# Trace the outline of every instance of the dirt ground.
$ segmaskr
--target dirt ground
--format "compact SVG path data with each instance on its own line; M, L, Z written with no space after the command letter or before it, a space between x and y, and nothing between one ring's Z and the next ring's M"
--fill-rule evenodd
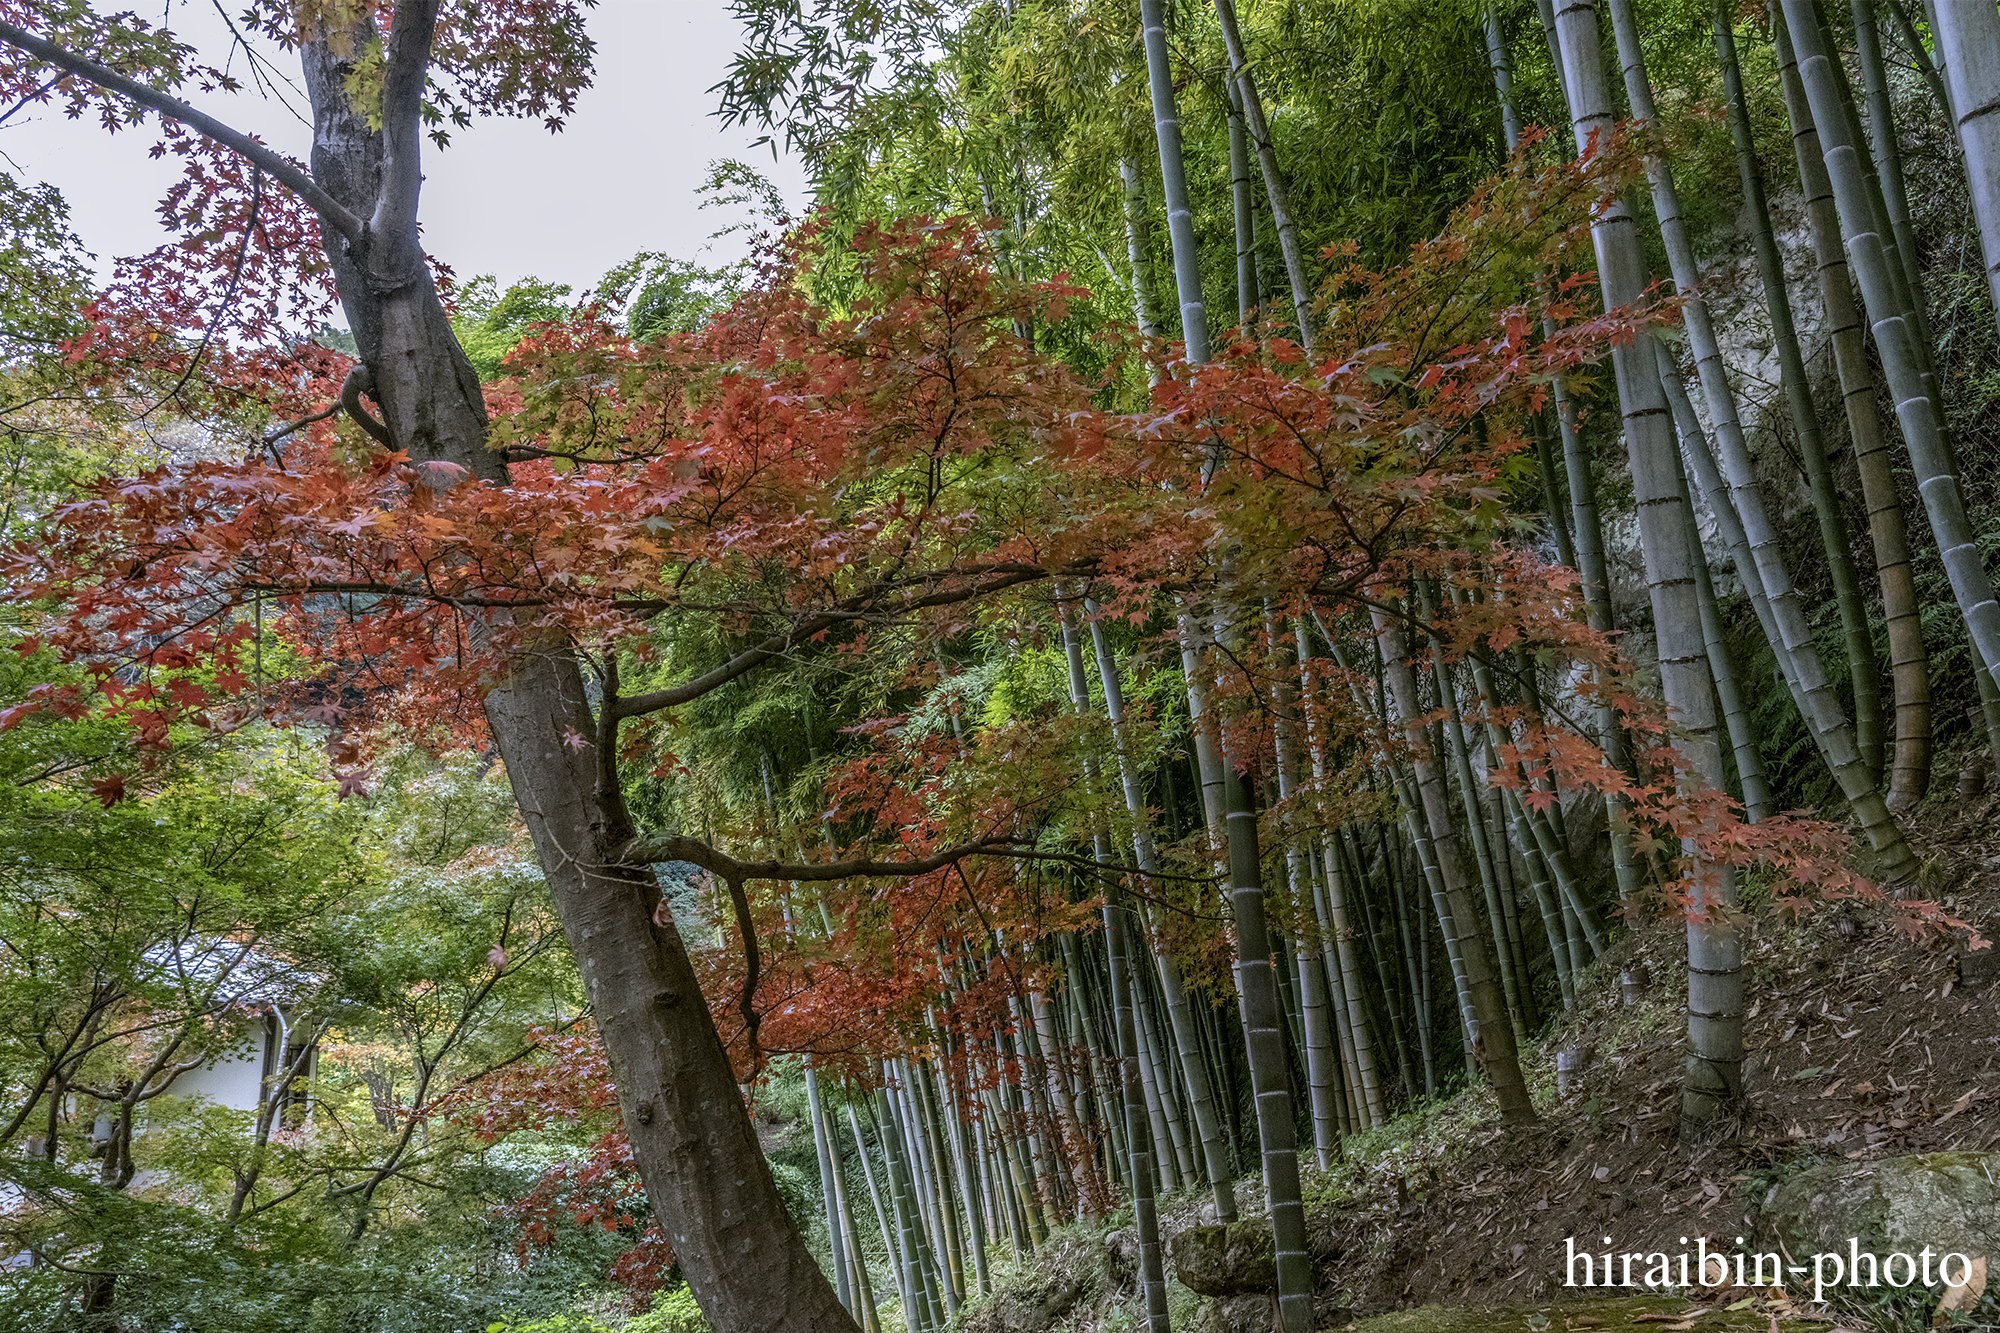
M2000 1146L2000 970L1982 985L1978 957L1960 974L1958 940L1933 932L1914 938L1891 927L1890 907L1821 907L1794 925L1769 908L1758 911L1746 954L1752 973L1744 1113L1697 1142L1681 1137L1678 1094L1684 1035L1685 951L1678 929L1665 925L1632 932L1594 969L1588 993L1527 1059L1545 1124L1531 1133L1502 1136L1490 1107L1471 1095L1437 1113L1439 1122L1372 1161L1318 1177L1315 1216L1323 1312L1347 1305L1350 1320L1426 1305L1529 1306L1563 1296L1567 1237L1583 1249L1679 1253L1704 1236L1710 1249L1734 1249L1780 1169L1837 1158L1857 1161L1948 1149L1979 1151ZM1994 800L1927 817L1918 838L1927 892L1951 912L2000 934L2000 838ZM1592 1051L1578 1087L1558 1098L1552 1086L1556 1052L1568 1047ZM1636 963L1646 966L1652 982L1640 1005L1622 1005L1618 974ZM1710 1309L1748 1299L1762 1307L1770 1298L1738 1290L1716 1293ZM1790 1313L1782 1293L1770 1314Z

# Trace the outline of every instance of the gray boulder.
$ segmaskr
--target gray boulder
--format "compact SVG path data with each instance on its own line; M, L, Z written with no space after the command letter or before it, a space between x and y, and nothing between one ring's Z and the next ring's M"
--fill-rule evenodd
M1199 1306L1191 1324L1190 1333L1270 1333L1277 1328L1275 1299L1267 1294L1244 1294L1206 1299Z
M1109 1232L1104 1236L1105 1259L1115 1285L1123 1286L1133 1281L1138 1274L1140 1263L1140 1248L1136 1232L1130 1227Z
M1928 1245L1936 1255L1949 1252L2000 1258L2000 1154L1945 1152L1891 1158L1860 1164L1833 1161L1798 1172L1774 1187L1762 1202L1762 1228L1797 1256L1819 1252L1848 1253L1850 1237L1864 1254L1916 1253Z
M1188 1227L1174 1236L1169 1245L1174 1277L1190 1289L1207 1297L1230 1297L1276 1290L1275 1248L1268 1224L1260 1220L1243 1220L1231 1224Z

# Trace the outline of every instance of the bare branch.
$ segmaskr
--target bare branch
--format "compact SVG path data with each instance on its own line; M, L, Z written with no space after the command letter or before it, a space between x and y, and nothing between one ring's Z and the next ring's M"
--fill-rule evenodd
M294 163L241 132L167 94L78 55L14 25L0 22L0 41L176 121L243 156L311 206L331 228L350 241L360 241L365 230L365 222L339 203Z

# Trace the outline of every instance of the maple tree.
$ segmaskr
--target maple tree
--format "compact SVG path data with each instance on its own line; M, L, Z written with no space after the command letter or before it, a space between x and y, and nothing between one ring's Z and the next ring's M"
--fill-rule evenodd
M749 289L693 332L621 331L607 305L545 306L519 343L474 365L452 329L448 279L418 243L420 153L478 113L561 119L589 77L589 47L575 3L287 5L267 0L244 23L299 53L315 112L313 162L295 164L175 98L180 85L230 86L165 32L77 7L0 6L0 87L123 123L150 111L187 172L162 214L188 241L121 267L66 345L67 372L126 401L171 405L231 448L96 481L5 555L9 584L53 613L24 652L53 649L78 668L0 713L0 726L115 719L155 752L180 728L228 729L260 718L324 726L343 795L366 793L383 731L498 750L582 974L595 1031L541 1042L542 1056L436 1108L490 1135L561 1119L606 1123L588 1159L548 1174L518 1205L531 1244L555 1212L636 1234L618 1274L646 1291L677 1263L716 1329L841 1328L852 1322L782 1208L738 1091L782 1054L916 1106L926 1097L1019 1151L1036 1201L1099 1216L1128 1135L1127 1175L1148 1171L1135 1059L1056 1031L1049 999L1085 993L1075 952L1103 912L1120 1038L1137 1041L1121 935L1220 994L1231 987L1214 807L1162 837L1137 762L1122 806L1105 775L1187 739L1224 755L1234 796L1289 867L1268 915L1308 975L1345 827L1400 799L1459 987L1465 1043L1511 1124L1534 1118L1514 1046L1533 998L1495 885L1483 919L1456 852L1449 783L1477 803L1470 761L1444 779L1433 724L1474 736L1542 897L1552 965L1561 977L1598 923L1541 829L1568 791L1609 797L1645 883L1620 906L1710 920L1725 868L1766 864L1826 896L1868 893L1825 825L1785 816L1745 823L1730 797L1692 776L1674 719L1640 694L1607 629L1579 619L1577 581L1532 548L1509 510L1552 388L1674 318L1664 300L1594 312L1582 244L1642 155L1625 142L1537 172L1526 152L1393 267L1330 248L1312 352L1253 327L1192 362L1097 313L1088 376L1038 338L1094 299L1075 281L1023 277L1009 238L963 218L809 223L769 252ZM768 753L756 756L764 809L698 825L643 799L702 765L704 709L732 712L746 682L817 671L848 681L835 754L795 766L805 794L780 811ZM1037 650L1063 633L1099 635L1100 721L1083 664L970 718L951 655L970 644ZM1190 703L1111 717L1117 645L1131 670L1179 675ZM701 869L722 942L694 944L655 868L673 862ZM1124 1125L1069 1090L1092 1063L1125 1069ZM269 624L313 670L268 690L254 664ZM1600 707L1633 742L1629 765L1563 711L1572 699ZM354 334L354 358L308 337L336 300ZM1539 701L1530 653L1570 684L1570 700ZM907 1304L930 1279L911 1258Z

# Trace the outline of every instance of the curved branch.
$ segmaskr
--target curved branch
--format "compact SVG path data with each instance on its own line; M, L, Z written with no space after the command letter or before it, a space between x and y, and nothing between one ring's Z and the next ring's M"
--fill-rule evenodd
M827 630L886 611L901 613L960 603L1074 570L1052 571L1030 565L995 565L986 568L992 577L886 606L876 604L873 593L856 598L829 612L817 615L797 626L775 634L710 671L680 685L645 694L628 696L617 702L617 717L628 718L680 705L723 685Z
M364 363L356 363L344 380L340 392L340 405L365 432L382 444L393 447L393 443L388 429L362 406L361 395L365 392L372 392L374 379Z
M294 163L241 132L171 96L11 24L0 22L0 41L165 116L234 151L273 177L312 207L332 229L350 241L360 241L366 228L363 220L339 203Z
M761 957L748 901L740 877L722 875L733 904L735 918L741 935L746 973L739 999L739 1009L744 1021L750 1056L750 1072L752 1080L761 1072L765 1060L757 1039L761 1020L752 1002L761 975Z
M192 379L209 349L217 330L232 314L252 240L258 224L262 203L264 180L264 171L253 164L252 190L244 233L239 244L222 300L214 316L207 323L203 335L184 372L174 386L155 403L138 414L137 419L144 420L170 401L178 401L181 392Z
M1010 835L992 835L953 845L928 857L895 862L861 858L821 863L750 862L731 857L702 840L674 834L644 834L633 839L619 853L622 864L640 865L682 860L731 881L763 880L824 881L864 877L915 877L943 869L972 856L997 856L1013 859L1058 862L1097 872L1197 883L1214 883L1220 875L1184 875L1064 853L1035 850L1032 838Z
M949 866L966 856L980 854L1012 854L1012 849L1028 841L1011 835L995 835L958 844L926 858L901 861L878 861L867 857L822 863L751 862L734 859L702 840L679 835L657 834L637 837L624 847L619 859L629 866L684 860L729 881L760 880L824 881L873 876L887 877L923 875Z
M322 410L299 419L262 437L259 451L252 451L248 461L254 461L262 451L269 451L282 467L282 455L278 447L285 438L309 425L325 420L341 412L345 405L337 398L336 401Z

